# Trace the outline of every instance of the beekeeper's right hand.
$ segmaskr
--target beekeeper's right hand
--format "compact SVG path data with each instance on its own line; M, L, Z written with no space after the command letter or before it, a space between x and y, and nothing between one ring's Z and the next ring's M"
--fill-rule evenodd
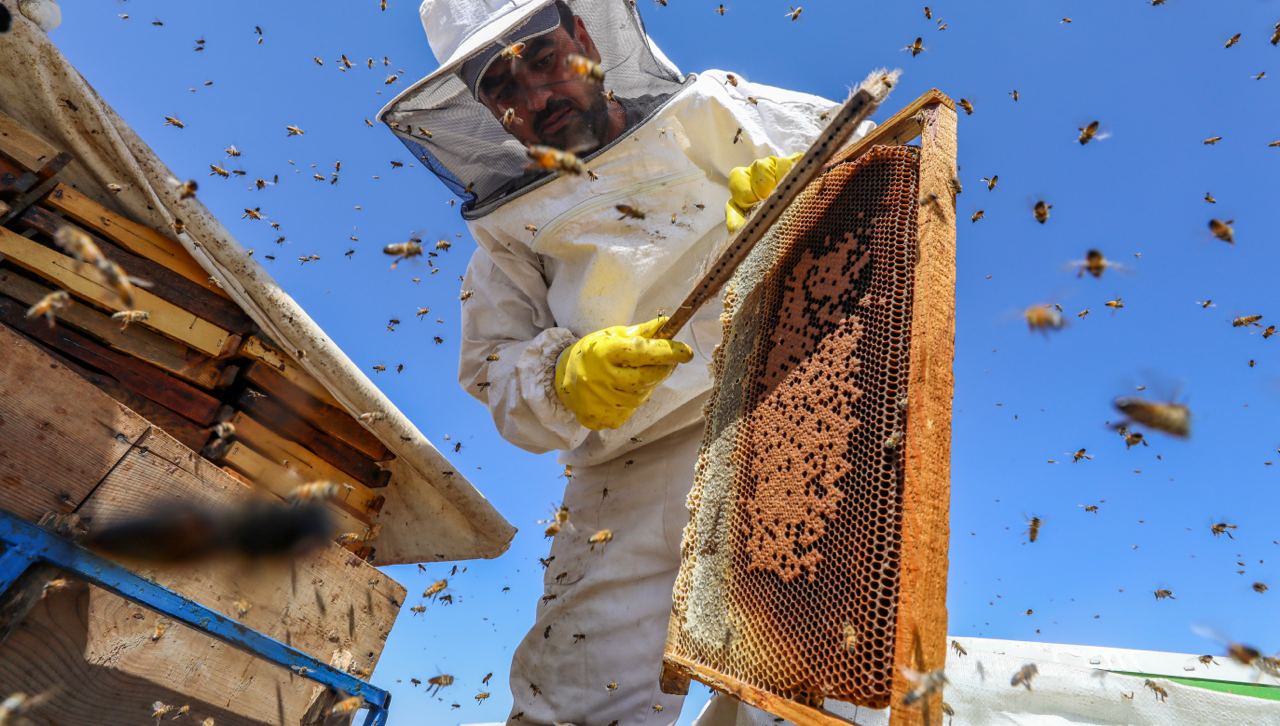
M664 316L637 325L609 327L587 335L566 349L558 359L555 376L555 389L562 403L571 411L582 426L594 430L618 428L628 420L658 385L672 373L677 364L690 361L694 355L690 347L682 343L653 337L666 321Z

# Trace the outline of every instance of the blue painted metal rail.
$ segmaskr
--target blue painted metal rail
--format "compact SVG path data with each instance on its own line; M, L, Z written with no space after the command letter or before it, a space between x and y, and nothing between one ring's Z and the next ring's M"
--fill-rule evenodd
M344 693L363 698L367 712L364 726L382 726L386 723L390 701L389 693L276 640L246 627L238 622L142 577L71 542L0 509L0 543L5 547L0 556L0 592L6 592L28 568L41 562L46 562L86 581L183 623L192 628L223 641L258 658L288 669L306 678Z

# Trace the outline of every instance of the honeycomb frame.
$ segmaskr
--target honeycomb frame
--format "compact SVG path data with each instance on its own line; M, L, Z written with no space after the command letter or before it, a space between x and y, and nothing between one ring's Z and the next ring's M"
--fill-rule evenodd
M955 282L955 110L950 98L931 90L835 159L791 204L734 274L724 291L724 340L714 355L715 385L706 409L707 424L694 480L664 659L663 690L684 693L691 677L799 725L848 723L822 709L827 698L877 709L897 704L912 686L903 669L924 672L943 667L945 656L950 434ZM892 708L891 723L939 723L941 695L937 694L910 708ZM902 145L920 136L920 147Z

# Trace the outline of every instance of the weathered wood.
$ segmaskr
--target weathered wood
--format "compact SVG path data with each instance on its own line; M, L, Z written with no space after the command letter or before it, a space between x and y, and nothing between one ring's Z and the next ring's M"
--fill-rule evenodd
M243 474L261 488L283 499L287 498L294 489L313 480L307 478L298 470L264 456L245 445L244 442L236 441L227 446L220 462L231 466ZM351 488L330 503L362 524L353 530L349 521L343 531L361 531L374 521L383 501L361 485L345 481Z
M218 295L229 298L226 292L210 279L209 275L181 244L146 226L120 216L106 209L68 185L62 184L57 186L47 198L46 204L99 233L114 240L130 251L160 264Z
M944 667L946 656L947 611L946 604L949 534L951 412L953 393L956 231L954 186L957 146L955 109L937 102L921 111L922 121L919 181L921 198L932 200L920 206L917 261L914 276L908 383L908 408L904 457L899 594L894 653L892 726L938 725L942 723L941 692L910 708L900 706L903 696L914 686L903 674L904 667L924 674Z
M7 326L0 323L0 437L0 507L35 522L46 512L67 512L78 506L150 427L121 404L103 395L68 397L68 391L94 391L88 383L40 350L38 346Z
M57 284L77 296L94 302L109 309L119 309L120 302L114 292L100 282L97 276L72 259L6 229L0 227L0 253L17 265ZM136 308L150 312L150 319L138 324L151 328L209 355L216 356L222 352L231 336L230 332L144 290L138 289L134 292Z
M59 151L41 137L29 131L10 116L0 113L0 151L29 171L35 172L41 169L58 155Z
M271 344L257 336L246 336L237 354L264 363L320 401L341 410L343 406L315 379L298 365L295 360L280 351Z
M248 565L236 560L207 562L192 568L141 569L140 574L327 662L340 650L356 654L358 668L374 665L406 594L395 581L333 544L305 558ZM99 590L92 596L88 615L89 637L84 652L87 660L173 688L187 697L225 705L226 709L274 722L281 707L289 714L281 723L296 722L311 697L311 683L287 675L221 643L175 624L153 642L156 615ZM242 500L247 493L242 484L156 429L143 447L136 448L98 488L80 511L95 526L150 511L156 501L173 500L215 506ZM237 601L251 606L240 616Z
M309 423L272 397L252 388L246 388L236 400L236 407L249 413L258 421L283 437L296 441L325 460L333 463L343 470L356 475L358 480L365 481L367 477L377 477L380 471L377 465L363 453L338 438L329 435L327 428L319 428Z
M25 169L20 165L10 159L2 153L0 153L0 193L17 195L27 191L39 181L39 177L32 171ZM1 147L0 152L4 152ZM0 212L1 217L4 212Z
M125 250L106 237L96 235L81 229L95 241L103 255L119 264L132 276L147 281L147 291L220 327L236 333L246 333L254 328L254 323L234 302L209 290L161 264ZM52 238L61 227L68 225L80 229L79 225L58 216L50 210L35 206L24 211L17 221Z
M176 412L131 391L107 374L89 370L79 370L80 375L99 389L124 405L190 448L197 449L203 446L210 436L210 430L199 425Z
M157 700L178 707L184 704L192 706L189 716L175 723L193 726L212 716L218 726L258 726L291 722L277 720L277 711L263 712L260 718L247 718L221 706L198 701L185 694L104 666L87 663L83 656L87 641L87 623L91 587L73 580L71 585L40 601L9 639L0 646L0 691L7 694L19 691L30 694L50 693L51 697L30 714L32 724L67 726L100 726L108 724L154 724L151 704ZM291 714L292 701L281 699L284 713Z
M849 162L859 157L874 146L881 145L899 145L904 144L920 136L923 119L921 112L928 107L940 105L954 111L955 107L954 101L937 89L930 89L877 127L870 133L836 154L827 165L828 168L840 164Z
M50 581L58 576L59 569L46 563L35 563L26 569L4 592L0 592L0 643L4 642L26 617L33 607L41 600Z
M61 325L51 329L40 319L26 319L24 306L7 297L0 296L0 321L42 342L91 367L107 373L131 391L158 403L201 425L212 424L221 405L220 401L189 384L168 375L161 369L138 359L112 350Z
M390 458L391 454L375 435L365 428L353 417L345 411L319 401L272 369L261 362L256 361L245 368L244 377L251 383L286 406L308 422L328 432L359 450L375 461L384 461Z
M311 452L297 442L284 438L252 418L244 411L236 413L229 421L235 428L235 437L267 457L297 472L307 480L353 481L375 488L383 484L380 478L372 484Z
M135 324L122 331L120 323L93 307L72 299L67 307L57 314L58 323L69 325L104 342L112 348L157 366L180 378L205 389L213 389L231 383L226 377L238 371L238 367L228 365L220 366L210 358L166 337ZM0 292L30 306L52 290L12 271L0 268Z
M729 695L757 708L784 719L796 726L849 726L852 722L824 710L804 705L756 688L699 664L691 662L667 652L664 656L664 668L670 669L677 674L669 677L695 679L716 691Z

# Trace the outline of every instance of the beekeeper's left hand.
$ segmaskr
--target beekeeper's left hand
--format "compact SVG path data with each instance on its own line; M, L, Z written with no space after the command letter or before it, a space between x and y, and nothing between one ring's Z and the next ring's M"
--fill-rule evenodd
M803 156L803 151L785 157L768 156L753 162L748 166L736 167L730 171L728 179L730 198L726 204L726 224L730 233L735 233L745 224L747 212L769 195L797 161Z

